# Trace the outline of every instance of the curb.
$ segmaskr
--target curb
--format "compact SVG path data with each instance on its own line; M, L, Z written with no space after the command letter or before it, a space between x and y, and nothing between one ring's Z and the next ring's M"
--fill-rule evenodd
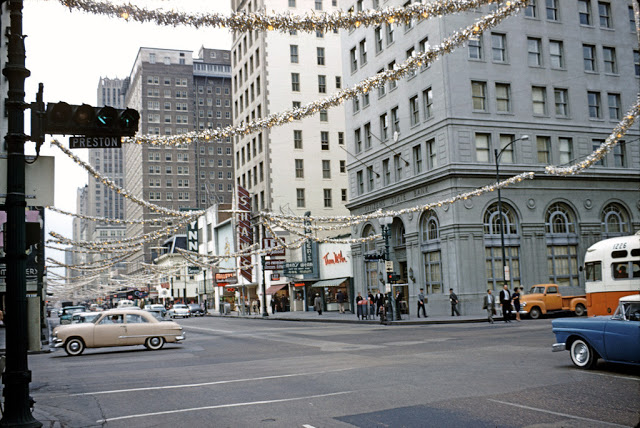
M268 316L268 317L257 316L231 315L215 315L207 314L207 316L215 318L237 319L256 320L279 321L302 322L329 323L361 324L365 325L417 325L458 324L481 323L487 323L487 320L483 318L465 319L453 319L449 320L445 319L424 321L412 320L398 320L390 321L386 323L382 323L378 320L362 320L321 318L321 315L317 318L284 318ZM500 320L500 318L494 318L495 321Z

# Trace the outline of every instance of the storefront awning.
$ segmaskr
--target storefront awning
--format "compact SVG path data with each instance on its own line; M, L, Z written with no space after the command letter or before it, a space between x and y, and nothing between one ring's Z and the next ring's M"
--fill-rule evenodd
M280 285L275 285L271 286L266 290L266 294L273 294L285 287L288 284L278 284Z
M349 278L338 278L336 279L322 280L315 283L310 287L314 288L319 287L335 287L340 285L348 279Z

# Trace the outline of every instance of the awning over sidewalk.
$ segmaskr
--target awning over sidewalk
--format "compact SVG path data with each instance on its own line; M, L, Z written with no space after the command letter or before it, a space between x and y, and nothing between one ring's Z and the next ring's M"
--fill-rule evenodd
M335 287L340 285L348 279L349 278L336 278L338 279L334 279L322 280L315 283L311 286L312 288L321 287Z
M280 290L289 284L278 284L280 285L275 285L271 286L266 290L266 294L273 294Z

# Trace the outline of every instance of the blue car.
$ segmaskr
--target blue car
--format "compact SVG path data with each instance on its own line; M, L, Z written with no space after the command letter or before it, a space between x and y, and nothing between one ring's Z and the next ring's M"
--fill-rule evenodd
M556 337L557 342L552 347L553 352L568 350L573 364L580 368L587 369L593 368L599 357L608 362L629 364L640 366L640 293L620 298L618 307L613 316L598 316L585 319L575 318L556 319L552 321L552 330Z

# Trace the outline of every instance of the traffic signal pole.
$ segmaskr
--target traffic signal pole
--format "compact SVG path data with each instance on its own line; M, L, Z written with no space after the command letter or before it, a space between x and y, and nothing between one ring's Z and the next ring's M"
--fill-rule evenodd
M8 48L8 60L3 71L8 80L8 95L6 106L8 117L8 132L5 138L7 150L7 194L5 208L7 216L5 235L6 295L7 314L5 315L6 333L6 369L2 376L4 403L4 410L0 426L5 427L42 427L41 423L34 418L31 412L33 401L29 395L29 384L31 380L31 373L28 369L27 351L28 349L27 324L26 277L26 236L25 213L26 206L25 195L25 161L24 148L27 137L24 132L24 110L29 107L25 102L25 80L30 74L25 65L25 55L24 37L22 33L23 0L9 0L10 22L10 30Z

